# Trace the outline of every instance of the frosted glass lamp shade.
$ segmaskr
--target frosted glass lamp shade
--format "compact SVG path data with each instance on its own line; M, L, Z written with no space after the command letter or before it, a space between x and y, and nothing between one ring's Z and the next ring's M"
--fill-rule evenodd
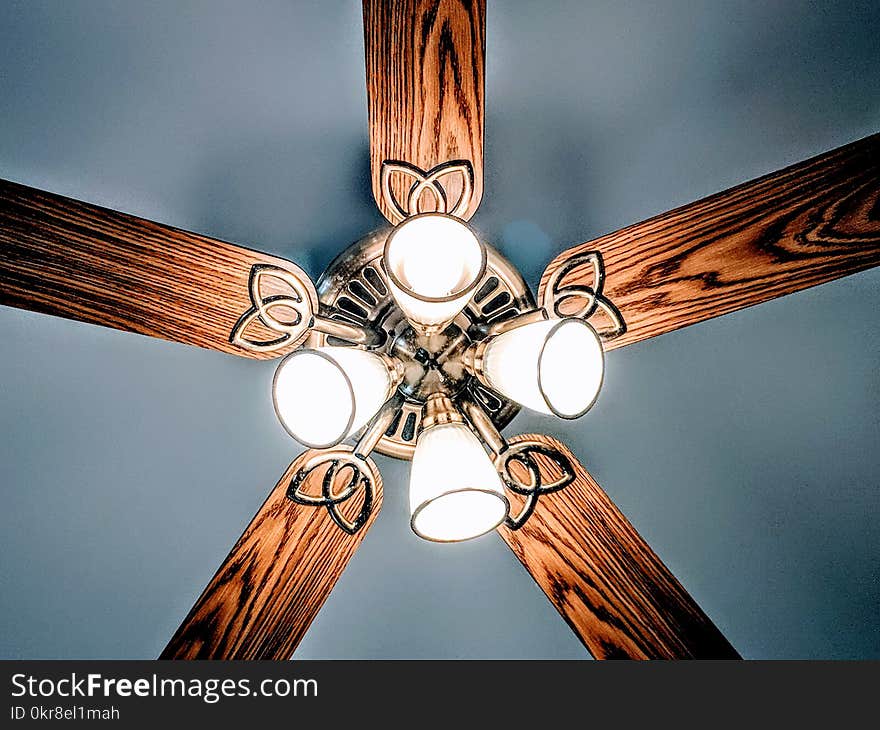
M595 330L584 321L575 317L529 323L503 333L489 341L484 352L480 375L490 387L514 401L535 411L570 419L583 415L595 402L603 381L604 369L604 357L602 344Z
M385 402L397 384L385 360L377 354L352 348L328 346L295 351L282 360L276 371L273 384L273 401L278 418L290 435L305 445L314 448L328 448L341 442L364 426Z
M483 447L472 431L463 423L447 423L426 429L420 434L412 462L410 488L411 527L418 536L434 542L457 542L477 537L492 530L504 521L509 507L501 479Z
M487 254L485 248L470 228L460 220L443 214L421 214L406 219L391 232L385 244L384 260L392 296L409 321L428 334L442 331L465 307L486 269Z

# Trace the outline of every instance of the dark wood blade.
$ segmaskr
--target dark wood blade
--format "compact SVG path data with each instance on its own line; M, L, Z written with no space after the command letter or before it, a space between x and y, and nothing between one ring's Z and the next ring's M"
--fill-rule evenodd
M7 181L0 181L0 304L50 314L254 358L271 358L284 354L296 344L293 340L271 351L248 350L230 341L230 334L241 316L251 307L249 280L252 267L260 264L282 268L313 289L306 274L294 264L272 256ZM260 331L264 339L279 336L277 332Z
M880 135L874 135L790 167L565 251L550 263L543 275L538 299L545 305L553 298L547 282L573 257L588 251L599 251L604 261L605 275L604 295L619 309L628 331L607 344L609 350L823 283L880 264ZM578 266L559 280L559 285L594 285L591 266Z
M253 519L160 656L164 659L263 659L286 660L291 656L375 519L382 505L382 485L378 470L374 471L372 506L361 529L352 536L338 527L325 507L296 504L285 496L299 464L296 460L286 472Z
M427 173L441 165L457 161L469 161L473 174L472 189L458 217L470 218L478 207L482 195L483 169L485 24L485 0L364 0L365 48L373 194L383 215L396 224L402 217L382 189L382 164L388 161L407 163ZM463 193L463 176L454 171L433 179L445 190L450 214ZM398 172L391 175L390 184L395 198L404 203L418 176ZM432 211L436 202L429 190L422 190L419 199Z
M511 438L510 444L531 440L562 454L574 469L574 481L562 490L540 495L533 513L519 530L499 527L499 533L594 657L598 659L625 658L641 659L712 658L736 659L740 656L565 445L550 436L528 435ZM548 457L534 455L544 485L562 476L558 466Z

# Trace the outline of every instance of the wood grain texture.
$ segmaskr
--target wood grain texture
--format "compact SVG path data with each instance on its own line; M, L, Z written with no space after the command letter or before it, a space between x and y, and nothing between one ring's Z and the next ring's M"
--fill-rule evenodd
M258 359L278 357L291 348L265 353L247 351L229 343L229 335L240 315L249 308L248 279L251 268L256 262L274 265L305 275L298 267L279 258L7 181L0 181L0 304L12 306Z
M529 435L510 438L510 444L530 438L565 454L575 468L575 481L560 491L541 495L533 514L519 531L499 528L499 533L595 658L669 659L680 658L739 658L739 655L564 444L549 436ZM545 483L558 476L547 457L535 457Z
M382 504L382 486L380 478L375 485L373 510L364 527L355 535L349 535L338 528L325 508L295 504L285 496L296 467L292 464L248 526L161 655L161 659L263 659L286 660L290 657L377 516Z
M474 173L474 189L469 208L462 218L470 218L477 209L482 195L483 170L485 26L485 0L364 0L364 18L367 84L373 194L381 211L391 221L394 215L383 198L380 181L381 164L386 160L407 162L426 171L440 164L455 160L470 160ZM446 192L453 201L461 195L460 183L449 178ZM392 184L398 200L404 197L405 180L396 178Z
M554 258L543 275L538 300L543 302L549 277L573 254L598 249L605 262L605 294L622 313L629 331L607 344L609 350L857 272L880 264L880 135L874 135L737 187L575 247ZM591 272L581 266L565 276L560 284L591 284Z

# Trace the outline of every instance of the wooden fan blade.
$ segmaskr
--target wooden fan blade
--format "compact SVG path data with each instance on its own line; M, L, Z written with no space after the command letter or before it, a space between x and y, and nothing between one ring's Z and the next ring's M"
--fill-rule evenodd
M438 209L468 220L477 209L482 195L483 165L485 25L485 0L364 0L365 46L373 194L381 211L393 224L410 214ZM404 169L384 170L385 163L404 163ZM383 187L383 173L389 177Z
M511 445L529 440L563 456L573 470L574 481L560 490L539 495L533 513L518 531L501 526L499 533L595 658L671 659L678 658L739 658L739 655L564 444L544 434L512 437ZM560 477L558 465L547 457L537 453L532 457L545 485Z
M289 659L374 521L382 505L382 483L378 471L372 463L374 482L371 505L364 511L364 525L354 535L342 530L325 507L295 503L286 495L301 461L302 457L293 462L248 526L161 655L160 659Z
M312 300L314 288L304 271L288 261L233 245L0 179L0 304L17 307L259 359L276 357L290 350L302 337L290 337L274 349L249 349L229 340L242 315L253 307L248 290L252 270L256 265L281 270L301 284L300 289ZM284 339L284 335L264 327L261 333L257 323L257 339ZM268 292L281 296L290 291L280 288ZM313 310L317 299L304 303ZM305 332L309 322L303 322L301 328Z
M573 248L554 258L542 276L539 299L545 307L554 300L549 281L579 254L598 250L604 261L605 279L603 295L620 310L627 332L606 344L609 350L823 283L880 264L880 135L874 135L790 167ZM581 265L558 279L558 287L595 286L591 266Z

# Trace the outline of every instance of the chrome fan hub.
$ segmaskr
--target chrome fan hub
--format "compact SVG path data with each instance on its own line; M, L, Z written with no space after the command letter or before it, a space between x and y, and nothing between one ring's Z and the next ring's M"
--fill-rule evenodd
M457 324L452 324L440 333L428 335L419 334L411 325L404 327L391 343L390 352L394 353L405 366L405 373L400 389L407 397L413 401L424 404L431 393L444 392L453 397L458 395L468 384L472 377L465 370L460 358L461 353L471 343L471 339Z
M374 448L378 452L399 458L411 459L424 414L426 397L442 383L445 391L454 395L466 391L483 407L497 428L505 427L518 412L519 407L490 390L466 373L460 356L472 341L481 339L481 334L490 323L535 309L535 301L521 274L497 251L487 244L487 267L470 302L450 326L438 334L422 335L415 331L393 299L383 261L383 251L387 237L393 229L388 226L371 233L342 252L328 267L316 284L320 301L335 313L331 317L341 322L367 326L382 332L385 338L381 350L403 363L405 371L404 379L399 389L406 399L400 412ZM323 333L313 332L309 343L313 346L351 344Z

